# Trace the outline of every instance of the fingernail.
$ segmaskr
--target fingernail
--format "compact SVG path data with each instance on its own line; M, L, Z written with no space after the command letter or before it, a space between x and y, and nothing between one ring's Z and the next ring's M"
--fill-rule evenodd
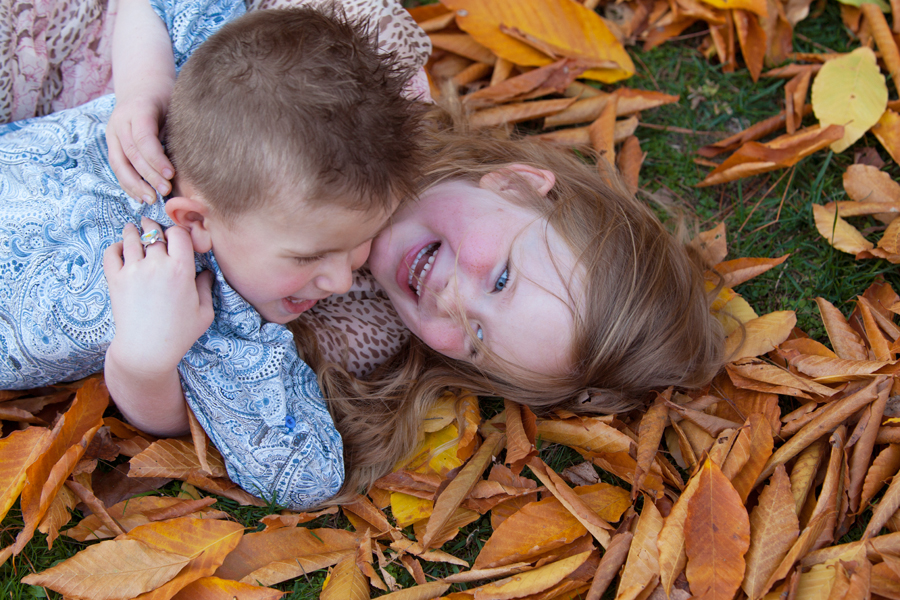
M148 204L152 204L154 200L151 196L147 195L143 195L141 198L143 202Z
M166 167L163 171L163 175L166 179L170 179L172 178L174 174L172 170L167 168Z

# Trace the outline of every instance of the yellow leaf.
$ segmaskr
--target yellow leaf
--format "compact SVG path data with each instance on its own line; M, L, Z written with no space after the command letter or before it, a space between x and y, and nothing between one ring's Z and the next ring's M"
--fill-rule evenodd
M412 496L404 493L396 492L391 494L391 510L399 528L403 528L407 526L430 517L433 510L433 501Z
M175 600L222 600L238 598L242 600L276 600L286 593L267 587L261 587L254 585L221 579L216 577L205 577L188 585L172 598Z
M841 152L861 138L863 134L875 125L884 113L887 105L888 92L884 76L880 73L874 52L869 48L861 47L846 55L829 61L824 64L814 80L812 88L812 104L814 113L823 127L832 124L844 126L844 137L832 144L831 148L836 152Z
M734 331L726 340L725 355L731 362L743 358L758 356L767 353L786 340L796 323L796 314L792 311L778 311L761 316L746 323L743 329Z
M511 36L501 32L501 27L518 30L524 36L540 41L542 47L550 47L560 57L578 58L588 63L615 63L617 68L594 68L585 72L583 76L607 83L612 83L631 76L635 70L631 59L601 18L593 11L572 0L494 0L487 2L480 0L443 0L443 4L456 12L458 25L478 42L492 50L497 56L522 66L541 66L553 62L554 58Z
M588 551L543 566L533 570L517 574L507 578L481 587L474 590L475 600L508 600L539 593L557 584L573 572L587 560L592 552Z
M768 11L767 4L765 0L702 0L707 4L723 10L732 9L738 9L750 11L761 17L768 17Z
M838 216L834 208L830 210L824 206L816 204L812 204L816 227L819 232L834 248L847 253L854 254L874 248L874 244L866 239L862 234L846 221Z
M355 555L348 555L337 564L323 587L319 600L370 600L368 581L357 565Z
M896 162L900 162L900 116L892 110L888 109L884 113L871 131Z
M89 594L91 598L106 600L126 600L155 589L169 581L190 561L189 557L159 550L135 540L104 541L89 547L67 560L43 572L29 575L22 579L23 583L42 586L72 597L84 597Z
M742 586L745 592L752 598L757 598L760 594L761 590L799 535L799 524L794 508L794 499L792 495L790 482L782 465L778 466L769 485L763 489L757 505L750 517L751 531L750 546L746 556L747 567Z

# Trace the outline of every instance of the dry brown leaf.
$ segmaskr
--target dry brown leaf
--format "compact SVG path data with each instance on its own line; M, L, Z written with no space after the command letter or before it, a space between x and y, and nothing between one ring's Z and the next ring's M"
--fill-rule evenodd
M722 262L716 265L715 271L723 277L723 285L728 288L732 288L757 276L784 262L790 255L786 254L777 258L740 258Z
M323 586L320 596L320 600L369 600L370 596L367 578L358 567L355 555L348 555L337 563Z
M796 562L801 558L808 553L810 549L821 534L826 520L827 515L820 514L807 525L772 574L769 579L762 587L762 593L764 594L778 581L786 577Z
M799 454L791 470L791 488L795 506L795 513L799 514L807 499L809 493L814 483L825 448L825 440L821 439L812 443Z
M881 451L873 461L866 474L860 502L860 507L865 507L868 503L880 490L886 482L898 472L900 472L900 444L890 444Z
M125 500L107 509L108 514L127 532L135 527L154 521L180 517L197 512L199 517L208 518L221 518L222 514L218 511L207 511L203 509L215 502L215 498L207 498L199 501L157 496L144 496ZM89 515L83 519L74 527L67 530L64 535L80 541L87 541L114 537L113 532L103 525L97 515Z
M615 137L616 115L617 96L612 94L598 117L588 128L591 145L598 157L604 160L610 165L615 164Z
M107 541L88 547L69 559L40 573L31 574L21 579L24 584L43 586L71 597L90 598L101 600L128 600L164 585L175 577L190 561L189 557L168 552L151 547L139 541L127 540Z
M109 396L104 384L96 377L86 381L76 394L76 398L69 409L62 417L52 432L48 445L42 455L26 469L27 483L22 489L20 501L24 525L16 538L13 552L18 554L30 539L56 494L75 467L90 441L102 425L102 415L109 402Z
M630 545L626 562L620 578L617 595L618 600L633 600L646 589L652 589L659 579L660 572L658 538L664 523L663 518L656 506L649 497L645 496L643 507L634 532L634 537Z
M472 114L469 120L470 125L475 128L488 127L495 127L501 125L517 123L529 120L542 118L565 109L576 100L572 98L555 99L512 103L478 111Z
M791 485L784 468L781 464L774 472L770 482L760 494L758 503L750 516L750 546L746 556L746 570L742 585L743 589L751 599L760 598L763 587L795 541L799 535L799 524L794 507L794 498L791 492Z
M23 489L26 483L26 469L44 453L45 446L51 435L50 431L44 428L30 427L20 431L14 431L6 437L0 440L0 491L0 518L4 517Z
M563 481L561 477L541 461L539 457L535 456L527 464L535 475L553 495L584 527L604 548L608 547L611 537L610 533L613 529L608 523L598 516L596 512L590 507Z
M186 479L192 475L199 475L204 476L209 472L215 477L228 477L221 457L217 451L209 453L207 457L207 467L203 466L193 444L181 439L164 439L155 442L145 451L130 460L131 468L129 474L133 477L168 477Z
M347 554L355 555L359 542L359 534L343 530L325 529L282 528L244 535L237 547L227 556L220 567L216 570L215 575L224 579L241 580L251 583L270 585L335 564Z
M782 136L764 144L752 141L744 144L727 159L706 176L697 186L704 187L724 183L745 177L792 166L805 157L828 146L843 137L843 127L836 125L830 125L824 129L815 126Z
M879 390L878 398L866 409L868 422L859 438L853 446L848 470L850 479L848 484L849 510L855 514L859 512L860 504L864 482L867 476L867 471L871 461L876 439L890 391L886 386L883 390Z
M473 39L470 35L461 33L432 33L429 37L433 47L454 53L474 61L491 65L495 62L496 57L489 49L483 46Z
M900 115L893 110L888 108L875 125L870 130L875 136L896 162L900 162Z
M441 596L451 585L436 581L414 587L400 590L378 597L386 600L432 600Z
M554 562L532 570L523 572L499 581L482 586L471 590L476 600L509 600L540 593L554 586L572 573L586 561L590 555L589 551Z
M885 385L890 385L890 380L882 376L878 376L875 380L853 394L831 404L828 410L820 414L806 425L788 441L776 450L767 462L755 485L759 485L763 480L771 475L777 465L784 464L811 443L823 435L832 431L858 410L875 399L879 388Z
M503 400L507 415L506 420L506 430L507 442L506 463L512 465L514 472L518 474L525 463L538 452L535 447L536 423L534 414L528 407L508 400Z
M519 2L502 0L486 3L470 0L444 0L444 5L456 12L459 27L470 34L480 43L488 47L497 55L518 65L540 66L553 61L545 53L534 49L533 44L527 44L501 32L501 25L547 44L558 55L581 59L596 63L614 62L619 68L595 69L585 72L586 76L609 84L634 74L634 67L631 59L597 14L579 4L557 0L544 0L535 7Z
M639 188L640 171L645 155L641 149L639 139L635 136L630 134L622 143L616 159L616 166L620 173L623 181L631 194L635 194Z
M762 316L745 323L743 329L736 330L726 338L725 349L725 354L733 361L745 358L758 356L769 352L787 339L796 324L796 314L792 311L777 311Z
M68 487L63 486L59 491L45 514L38 527L37 530L47 535L48 546L52 548L52 544L59 534L59 529L67 524L72 518L73 514L72 510L77 506L79 499Z
M505 436L495 432L485 440L481 447L437 498L424 535L421 541L425 548L431 547L431 543L474 486L494 456L502 449L505 442Z
M858 202L877 203L890 203L900 201L900 184L894 181L889 174L873 166L861 164L855 164L848 167L843 176L843 183L845 191L851 199ZM896 214L875 214L876 218L884 223L888 223L895 218Z
M548 65L531 70L501 82L463 96L461 101L467 106L475 109L497 104L501 104L515 100L521 100L528 95L544 95L551 92L562 93L575 77L582 72L584 68L578 68L576 62L570 59L562 59Z
M660 582L663 589L668 596L677 577L684 569L687 559L685 552L685 522L687 517L689 503L698 489L699 483L699 472L693 475L666 518L659 533L657 545L659 552Z
M510 516L495 528L473 564L474 569L491 568L528 560L573 542L587 533L585 527L553 496L537 502L532 502ZM629 505L629 493L623 489L603 483L573 489L574 492L603 519L610 522L617 521Z
M630 532L626 531L614 535L599 562L585 600L599 600L619 572L628 555L634 535Z
M817 297L816 302L819 309L830 341L835 352L840 358L854 360L868 360L868 354L864 343L858 334L850 326L839 310L825 298Z
M696 595L712 599L731 599L740 586L745 570L744 556L750 544L750 521L740 497L716 464L708 458L699 472L697 488L690 501L685 522L685 552L687 557L686 574L692 590L696 590Z

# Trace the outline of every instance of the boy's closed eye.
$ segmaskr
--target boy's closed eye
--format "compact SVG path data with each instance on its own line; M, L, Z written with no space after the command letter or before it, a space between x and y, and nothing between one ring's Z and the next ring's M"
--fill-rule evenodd
M311 264L318 261L324 257L321 255L317 255L315 256L306 257L304 256L296 256L292 258L300 265L306 265Z

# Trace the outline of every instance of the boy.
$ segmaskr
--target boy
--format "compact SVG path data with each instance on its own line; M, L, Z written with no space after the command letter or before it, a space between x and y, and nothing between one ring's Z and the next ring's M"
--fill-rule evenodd
M414 184L416 109L401 93L406 77L379 54L368 34L319 12L307 9L275 13L257 12L225 27L194 53L177 82L169 119L168 148L178 173L168 200L147 206L129 199L117 185L106 157L104 130L115 100L107 96L78 109L0 127L0 351L0 388L27 388L81 377L105 367L110 392L125 416L141 429L166 436L186 432L184 398L224 458L231 478L248 491L296 509L318 504L339 490L343 476L341 443L309 368L299 359L290 333L282 326L320 299L350 287L350 272L365 261L371 240ZM242 3L225 1L155 6L168 27L178 63L226 21L242 12ZM108 286L99 266L104 252ZM194 259L205 272L195 279ZM142 218L146 234L137 235Z

